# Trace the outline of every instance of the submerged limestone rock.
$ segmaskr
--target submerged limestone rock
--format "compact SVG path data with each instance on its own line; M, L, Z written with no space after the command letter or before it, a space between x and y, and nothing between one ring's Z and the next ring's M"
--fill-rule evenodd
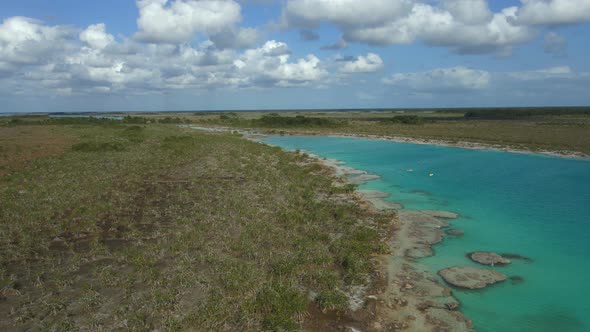
M361 185L367 182L380 178L379 176L370 174L361 174L359 175L352 175L348 176L347 180L348 183L357 185Z
M492 266L499 265L506 265L512 262L508 259L495 253L487 252L473 252L466 255L473 261L483 265L488 265Z
M506 280L507 276L499 272L493 270L459 266L457 267L453 267L441 270L438 273L446 282L453 286L462 288L473 289L480 289Z
M512 285L516 285L524 283L524 278L520 276L510 276L509 279Z
M421 212L430 216L437 218L450 219L454 219L458 218L458 214L457 214L453 212L438 210L422 210Z
M384 211L391 210L399 210L404 207L400 204L396 203L387 201L383 198L386 198L390 195L387 193L375 190L358 190L357 192L364 200L368 201L378 210Z
M448 226L447 222L434 217L421 211L413 210L402 210L398 212L398 216L401 222L408 225L408 226L403 235L404 237L403 241L408 244L404 255L409 258L421 258L431 256L433 255L432 245L439 243L443 240L443 228Z
M533 259L518 254L504 253L499 255L507 259L520 260L528 263L532 263L533 261Z
M462 236L464 235L464 231L459 229L449 229L444 232L448 235L457 236Z
M388 193L376 190L357 190L357 192L367 199L382 198L386 198L390 196L390 194Z

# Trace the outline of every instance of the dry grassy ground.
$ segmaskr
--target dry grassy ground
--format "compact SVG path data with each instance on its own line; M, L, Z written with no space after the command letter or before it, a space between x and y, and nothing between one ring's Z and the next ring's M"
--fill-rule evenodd
M5 175L12 170L22 169L28 162L40 158L58 155L70 147L75 138L64 133L60 132L59 128L51 127L21 126L16 127L5 127L0 130L0 176Z
M352 314L347 311L349 290L374 281L377 289L386 281L376 276L375 257L387 251L386 241L390 236L392 216L370 212L360 207L349 192L352 188L335 186L322 167L301 154L296 155L227 134L204 134L161 123L188 123L256 128L269 132L295 132L387 135L491 143L530 149L570 150L590 153L590 122L587 116L542 117L517 120L460 120L455 113L438 120L431 112L419 116L430 119L413 124L391 121L398 113L310 114L295 112L280 115L298 120L260 121L262 114L151 114L148 118L136 117L121 122L78 119L49 120L42 117L0 119L0 330L74 331L149 330L322 330L331 324L363 327L373 319L371 307Z
M27 160L7 163L5 175L0 176L0 330L44 330L48 331L101 330L297 330L311 320L321 320L322 310L330 317L344 316L349 303L345 293L352 286L366 283L374 269L373 256L384 251L391 216L366 213L341 188L335 187L319 165L309 162L304 155L295 155L229 135L205 134L165 125L119 125L105 122L89 124L0 127L4 160Z

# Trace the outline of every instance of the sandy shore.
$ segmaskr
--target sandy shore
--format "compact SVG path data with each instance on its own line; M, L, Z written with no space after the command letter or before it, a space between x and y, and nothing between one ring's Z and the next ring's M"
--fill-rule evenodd
M365 306L372 305L376 314L371 320L369 330L386 330L390 328L397 330L420 331L473 331L472 322L456 310L460 304L452 295L452 290L440 282L435 273L426 269L415 259L434 255L432 245L442 241L444 234L443 229L449 225L446 220L458 217L456 213L445 211L424 211L404 210L401 205L387 200L389 194L372 190L358 190L355 194L359 200L370 208L382 211L393 211L395 215L395 228L389 241L391 253L380 258L381 285L373 295L365 294ZM321 158L312 154L311 157L332 170L333 175L343 183L361 184L379 177L346 166L338 160Z

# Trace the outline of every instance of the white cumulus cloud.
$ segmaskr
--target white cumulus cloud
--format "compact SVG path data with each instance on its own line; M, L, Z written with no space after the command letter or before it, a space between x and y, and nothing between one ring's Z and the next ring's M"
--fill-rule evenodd
M523 24L540 25L551 25L572 24L586 21L590 21L590 1L586 0L522 0L522 6L518 12L518 22Z
M367 73L376 72L384 68L384 64L380 56L374 53L369 53L365 56L360 56L353 60L349 61L341 61L340 71L344 73Z
M255 49L248 50L235 61L234 64L237 70L237 80L240 84L269 85L289 86L294 85L303 85L311 82L318 81L328 75L327 71L321 67L321 61L314 55L309 55L304 58L299 58L294 62L290 61L290 52L286 44L272 40L266 42L262 47Z
M316 25L321 22L329 22L340 28L343 32L345 40L377 45L405 44L421 40L430 45L448 47L459 53L481 53L496 52L507 53L513 45L530 40L533 36L532 31L527 26L516 23L518 7L509 7L493 14L485 0L449 0L432 3L406 0L381 1L377 0L363 1L341 0L289 0L283 12L283 21L289 26Z
M492 13L488 7L486 0L447 0L443 2L443 6L456 20L465 24L474 25L488 22L492 17Z
M392 85L403 89L407 89L420 92L453 91L476 90L484 89L489 86L491 78L490 72L479 70L458 66L458 67L434 69L430 71L409 73L397 73L383 80L384 84Z
M365 0L361 1L355 0L289 0L286 5L283 17L286 24L303 25L316 25L321 22L327 21L344 26L365 26L380 25L394 18L402 16L408 13L412 7L412 0Z
M108 93L132 94L159 93L174 89L207 89L217 87L269 87L306 85L324 80L329 74L318 57L312 54L302 57L293 57L287 44L272 40L257 48L251 48L258 36L257 31L237 28L221 33L218 40L214 37L197 45L186 43L177 44L161 43L144 43L131 39L116 40L104 24L95 24L77 32L68 27L49 26L41 22L26 18L17 17L5 20L0 26L0 86L6 91L20 91L37 94L41 93L66 95ZM222 34L234 34L230 38ZM244 46L244 51L237 50Z
M0 27L0 63L4 63L4 66L17 66L29 64L40 64L50 60L54 55L64 52L68 50L70 41L74 35L72 28L61 26L46 26L40 21L24 17L12 17L4 20Z
M86 42L90 47L102 49L112 44L115 40L113 36L106 33L106 28L105 24L101 24L90 25L88 28L80 33L80 40Z
M137 0L137 5L139 9L139 16L137 23L139 30L137 37L141 40L153 43L181 43L190 41L197 32L208 34L218 33L230 28L241 20L241 7L237 2L230 0Z

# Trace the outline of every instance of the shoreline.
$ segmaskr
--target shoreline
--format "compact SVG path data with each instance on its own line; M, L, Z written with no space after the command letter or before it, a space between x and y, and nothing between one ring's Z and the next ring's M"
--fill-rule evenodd
M392 326L397 329L430 330L473 331L473 323L458 310L459 302L453 295L450 287L439 281L435 272L427 269L417 259L434 255L432 246L442 241L444 237L443 229L449 226L447 220L458 218L457 214L448 211L414 210L405 210L401 204L386 200L388 193L374 190L355 190L353 194L365 208L373 209L383 213L390 211L396 213L393 234L388 240L391 252L379 258L378 275L385 276L383 280L373 281L382 284L376 295L366 295L364 303L375 302L376 316L373 320L371 328L378 330L385 326ZM349 167L344 162L334 159L324 158L306 151L300 151L330 170L336 183L359 185L380 178L367 172Z
M405 210L401 204L385 200L390 194L374 190L361 190L355 189L351 195L362 208L380 213L395 212L392 228L393 234L388 236L387 241L391 253L378 256L377 268L367 284L348 291L352 319L367 327L367 331L379 331L386 327L398 330L437 331L441 330L458 331L474 331L473 322L460 312L460 303L453 295L452 289L437 277L436 271L431 271L416 260L434 255L433 245L441 242L445 236L444 229L450 226L447 220L458 218L457 214L448 211L416 210ZM338 185L361 185L381 177L361 170L346 166L344 161L322 157L304 150L298 150L312 160L330 170L330 178ZM263 144L275 146L258 140L268 135L245 130L239 132L247 139ZM373 317L365 317L359 321L354 319L357 311L363 307L371 307L374 313ZM224 132L223 128L192 127L213 132ZM298 153L294 150L282 149L290 153ZM237 130L224 129L229 133ZM352 326L348 327L356 331Z
M286 135L316 136L335 137L359 138L375 140L390 141L400 143L440 146L460 148L474 150L487 150L498 151L521 154L534 154L539 155L573 159L590 159L590 155L579 151L559 150L546 150L544 149L536 150L529 148L514 147L509 145L464 141L453 141L441 139L432 139L413 137L366 134L330 133L325 133L310 131L301 131L296 130L292 131L285 131ZM216 132L236 132L248 136L265 136L269 135L254 128L237 128L209 126L211 127L200 126L184 125L190 128ZM275 136L280 134L271 134Z
M487 150L498 151L521 154L533 154L563 158L578 159L590 159L590 155L582 152L565 150L535 150L528 148L518 148L507 145L488 143L461 141L454 142L442 139L431 139L412 137L366 134L324 133L304 131L294 131L285 133L292 136L298 135L305 136L345 137L348 138L360 138L373 140L390 141L400 143L440 146L460 148L474 150Z
M424 269L414 258L408 256L399 249L405 246L399 243L400 238L407 238L409 228L403 217L392 221L395 228L394 234L387 237L392 245L392 253L380 258L378 268L374 270L376 276L367 290L375 295L368 293L361 294L359 298L364 301L365 307L372 306L377 314L362 321L382 327L382 322L393 322L397 330L406 329L415 330L438 330L433 327L432 322L447 322L451 320L453 328L444 328L439 330L473 330L473 324L454 307L447 306L443 299L454 300L449 287L445 287L446 283L437 278L436 271ZM347 177L346 172L341 169L346 167L342 161L314 156L315 160L334 170L334 174L340 173L341 179ZM372 197L363 197L359 199L375 208L373 202L385 200L378 193ZM262 134L256 136L246 134L244 138L268 144L257 139L267 137ZM366 172L349 168L357 175L371 175ZM437 243L437 239L429 241L424 240L430 248ZM366 137L349 135L348 137L370 138ZM345 135L322 135L336 137ZM363 330L372 331L372 327ZM565 157L561 154L554 157ZM575 155L572 159L581 158ZM377 283L386 280L382 285ZM376 326L373 330L380 330ZM356 191L357 196L362 194ZM342 183L350 183L348 180ZM433 144L429 142L423 144ZM530 153L539 154L531 151Z

